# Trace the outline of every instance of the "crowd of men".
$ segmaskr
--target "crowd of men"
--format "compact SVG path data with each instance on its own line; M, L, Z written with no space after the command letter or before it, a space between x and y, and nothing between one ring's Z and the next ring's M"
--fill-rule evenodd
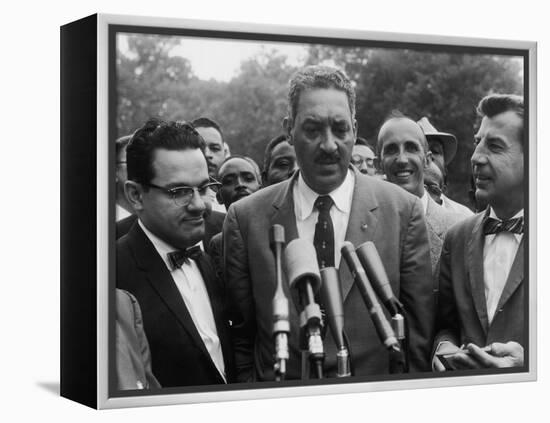
M339 278L346 337L354 377L389 374L391 357L367 308L355 274L346 266L340 249L349 241L355 247L371 240L381 257L392 290L406 317L406 368L410 373L501 367L523 366L525 341L524 220L524 171L523 98L514 95L494 94L481 99L476 109L481 119L471 160L476 202L488 205L477 214L446 196L447 166L458 150L455 136L437 130L425 116L418 121L392 110L379 129L375 148L357 135L354 88L343 71L325 66L308 66L298 71L289 82L288 113L283 122L283 133L268 143L261 168L248 156L231 155L219 124L204 116L189 122L166 122L152 118L130 136L117 140L116 351L118 389L157 388L275 380L273 324L273 305L278 269L271 246L270 231L274 224L284 227L286 244L299 237L313 245L319 268L336 267ZM301 337L301 317L285 280L284 291L290 302L286 379L304 379L304 347ZM323 331L323 377L337 375L337 347L329 331Z

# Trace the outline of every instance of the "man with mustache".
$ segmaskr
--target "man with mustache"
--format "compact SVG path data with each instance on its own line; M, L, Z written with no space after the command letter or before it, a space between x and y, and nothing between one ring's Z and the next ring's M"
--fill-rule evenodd
M351 81L341 70L325 66L308 66L298 71L290 80L288 114L282 123L290 142L295 148L299 169L289 180L265 188L231 205L224 223L224 272L227 290L234 308L232 331L236 355L238 381L274 380L274 355L272 301L276 284L275 265L269 239L270 228L276 223L285 227L286 243L299 237L315 245L319 267L338 267L344 300L345 328L349 341L355 377L389 373L389 354L381 342L350 271L341 260L341 248L345 240L357 245L369 240L374 242L384 262L393 290L402 302L408 313L410 348L410 367L412 372L428 370L434 311L428 238L419 199L394 186L362 174L349 164L356 137L355 94ZM300 379L302 370L300 352L298 312L291 300L290 309L289 357L286 379ZM325 355L324 374L332 378L336 372L336 346L328 331L324 341Z
M527 282L524 278L524 197L526 188L524 184L524 113L523 98L515 95L503 95L493 94L482 99L476 109L482 120L474 141L475 149L471 159L476 190L475 196L488 203L487 209L459 223L449 230L445 241L441 258L440 299L437 322L439 331L435 344L437 348L433 366L438 370L522 366L527 332L525 322L525 291Z
M229 151L229 147L224 141L223 134L220 125L215 121L207 117L200 117L190 122L204 140L206 147L204 152L207 162L209 175L213 178L217 179L220 165L225 159ZM220 203L216 202L215 197L215 193L210 192L211 203L214 211L225 213L226 211L225 207Z
M433 161L425 135L419 125L413 120L396 111L389 117L380 129L378 136L378 149L380 156L380 163L388 181L397 185L420 199L425 216L430 244L430 251L432 270L434 277L434 294L437 295L439 264L442 245L448 228L460 220L460 216L444 209L433 201L425 188L424 183L425 172Z
M125 185L126 195L136 213L138 219L127 234L117 241L116 252L117 287L131 293L141 306L144 327L151 351L152 371L162 387L185 386L226 383L232 379L232 357L221 286L211 261L196 245L204 235L207 190L217 190L219 185L209 177L204 151L204 141L193 127L188 124L151 119L134 134L127 148L128 180Z

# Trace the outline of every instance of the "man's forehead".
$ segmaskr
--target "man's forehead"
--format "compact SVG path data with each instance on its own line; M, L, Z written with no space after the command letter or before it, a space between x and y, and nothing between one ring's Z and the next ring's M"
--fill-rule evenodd
M199 133L206 143L212 143L223 144L223 140L221 135L220 133L216 128L212 127L197 127L196 129L198 133Z
M351 112L346 92L332 88L314 88L303 91L299 96L296 113L302 120L307 119L321 119L329 117L338 119L351 120Z
M284 154L293 154L294 152L294 147L290 145L287 141L282 141L282 142L278 144L273 148L272 152L272 156L274 156Z
M225 162L220 169L219 174L222 177L228 174L232 173L247 172L254 173L254 169L252 164L243 158L235 157Z
M373 151L368 147L364 145L360 145L355 144L353 148L353 153L356 154L360 154L366 157L375 157L375 155Z
M378 139L378 146L381 147L389 143L400 142L411 142L418 143L424 150L424 135L421 129L416 122L408 118L400 118L393 118L387 121L381 128Z

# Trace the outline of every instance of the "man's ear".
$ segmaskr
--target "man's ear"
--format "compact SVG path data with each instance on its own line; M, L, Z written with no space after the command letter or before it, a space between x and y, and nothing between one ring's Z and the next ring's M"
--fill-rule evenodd
M290 145L293 145L293 139L292 141L291 131L293 124L293 123L289 117L287 116L286 115L283 119L283 127L285 135L289 136L288 137L288 141Z
M130 180L125 182L124 188L125 194L127 199L134 209L134 210L139 211L143 209L143 199L142 197L143 189L142 185L136 182Z
M353 126L354 140L354 142L357 137L357 130L358 124L357 126L357 121L355 118L353 121Z

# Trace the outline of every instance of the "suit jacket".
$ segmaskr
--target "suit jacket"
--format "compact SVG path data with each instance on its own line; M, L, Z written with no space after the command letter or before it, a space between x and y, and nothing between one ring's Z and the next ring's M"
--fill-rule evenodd
M129 233L117 241L117 287L131 292L137 299L142 309L144 329L149 342L152 359L152 370L162 387L197 385L224 383L194 324L183 299L165 263L139 225L135 224ZM210 258L204 254L197 262L208 292L218 334L221 344L224 357L226 376L229 382L233 377L233 360L221 283L216 276Z
M227 214L223 233L225 282L236 313L232 326L238 377L238 381L273 380L272 301L276 286L275 263L269 244L269 230L274 223L284 225L287 243L298 236L292 193L297 174L291 179L263 189L233 204ZM433 333L434 309L428 239L420 200L394 185L355 172L355 183L350 216L345 238L356 246L370 239L375 243L385 265L395 296L400 299L408 312L410 329L411 370L416 371L426 370ZM389 362L387 352L381 343L350 272L342 259L339 271L344 300L345 330L350 340L355 375L388 374ZM298 314L289 294L287 281L285 279L285 292L290 302L290 358L286 378L300 378L300 362ZM328 375L334 375L336 350L331 336L328 330L324 343L326 352L325 369Z
M524 319L525 306L524 293L524 237L521 241L491 324L489 326L486 303L483 268L483 252L484 244L483 225L484 211L465 220L454 226L448 231L441 257L440 284L438 315L438 335L435 341L435 347L442 341L449 340L457 345L471 343L482 346L495 342L515 341L525 346L527 332Z
M116 289L116 355L117 385L120 390L136 389L161 388L151 369L151 358L149 346L143 327L142 314L138 303L134 296L127 291Z
M445 209L440 206L428 195L428 203L425 215L430 247L430 255L432 268L432 272L434 276L434 292L438 293L440 259L443 243L448 229L454 224L463 219L462 217Z
M225 217L225 213L221 213L216 211L212 211L205 216L205 233L202 242L203 240L204 251L209 252L210 239L217 233L221 233ZM115 223L116 225L116 238L117 240L129 232L131 228L137 220L137 215L131 215Z

